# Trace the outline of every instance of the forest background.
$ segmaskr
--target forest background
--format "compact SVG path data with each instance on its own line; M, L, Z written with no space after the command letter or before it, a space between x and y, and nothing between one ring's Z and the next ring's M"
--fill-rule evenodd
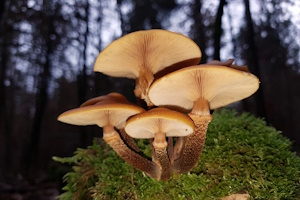
M165 29L183 34L191 38L200 46L203 55L200 63L205 63L214 59L224 61L233 57L236 65L248 65L251 72L260 78L261 84L257 93L247 100L234 105L236 110L249 112L264 119L271 125L275 127L294 142L294 150L300 150L300 125L299 121L300 103L300 2L296 0L216 0L209 1L197 0L46 0L0 0L0 137L0 181L8 174L25 174L34 170L46 171L53 163L51 156L70 156L79 147L85 147L91 144L94 137L100 137L102 133L98 126L80 127L63 124L56 120L58 115L67 110L77 107L87 99L112 92L121 92L132 102L136 101L133 93L134 80L110 77L93 71L93 65L96 57L111 41L133 31L148 29Z

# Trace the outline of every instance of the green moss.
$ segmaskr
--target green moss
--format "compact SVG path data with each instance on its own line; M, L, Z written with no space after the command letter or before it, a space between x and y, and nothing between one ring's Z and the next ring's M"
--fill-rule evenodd
M60 200L71 199L132 199L136 198L141 199L218 199L233 193L249 192L251 199L300 199L300 158L290 151L291 143L272 127L266 126L265 122L248 114L238 116L235 112L227 110L221 110L214 113L213 120L209 125L206 142L199 164L190 173L177 176L166 182L157 181L149 178L141 172L132 168L121 159L103 143L96 142L87 149L79 149L72 158L54 158L59 162L72 164L74 171L66 174L64 178L66 185L62 190L66 191L60 196ZM150 150L147 140L139 140L138 143L144 154L149 156Z

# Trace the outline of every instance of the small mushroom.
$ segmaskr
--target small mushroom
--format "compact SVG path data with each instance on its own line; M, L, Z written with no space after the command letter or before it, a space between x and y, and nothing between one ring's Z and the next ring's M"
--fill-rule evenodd
M117 77L124 77L136 79L135 95L140 98L145 100L148 105L152 105L149 101L147 93L149 87L153 81L155 74L168 67L173 66L178 63L183 67L200 63L199 62L201 57L201 52L197 44L187 37L183 35L164 30L146 30L142 31L139 31L128 34L116 40L109 45L98 55L94 67L94 71L98 71L110 76Z
M103 128L103 138L116 152L121 158L134 167L144 172L149 176L153 178L159 179L161 174L159 167L153 162L148 160L129 148L123 141L118 133L115 128L119 129L123 129L126 121L129 117L145 111L145 110L139 107L123 101L118 100L118 98L112 98L108 95L97 99L102 99L95 104L94 105L95 101L93 100L86 104L85 106L67 111L61 114L58 118L59 121L75 125L91 125L95 124Z
M122 102L123 103L129 104L129 102L125 96L119 93L112 92L114 93L110 93L107 95L105 95L97 97L90 99L83 103L80 107L86 107L84 106L94 105L100 102L102 102L102 103L106 101L112 102L112 101L120 103ZM135 142L134 139L127 135L123 128L119 130L120 132L121 137L125 143L127 145L132 149L137 152L141 151L139 149L139 148Z
M215 109L246 98L253 94L259 88L259 81L257 77L249 73L233 69L228 67L215 65L198 65L196 66L191 66L171 73L155 81L149 89L149 99L157 106L173 107L178 107L185 110L194 122L195 126L195 132L187 137L184 148L182 150L180 157L175 161L171 167L174 173L185 173L191 170L197 163L200 157L204 144L206 136L206 132L208 125L212 119L210 113L210 109Z
M128 120L125 126L125 130L127 134L134 138L143 139L147 139L154 138L153 145L155 152L156 158L161 168L162 172L161 176L161 180L167 180L171 177L170 162L167 151L168 144L165 137L181 137L189 135L194 132L194 125L192 120L187 116L181 113L164 108L155 108L148 111L134 116Z

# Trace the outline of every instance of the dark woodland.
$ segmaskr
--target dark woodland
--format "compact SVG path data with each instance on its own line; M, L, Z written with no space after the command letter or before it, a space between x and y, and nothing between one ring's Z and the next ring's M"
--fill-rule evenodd
M234 105L239 112L248 112L265 120L293 142L294 150L299 152L300 146L300 21L299 14L300 4L295 0L216 0L212 1L194 0L73 0L49 0L45 1L29 0L0 0L0 177L0 191L9 190L13 192L14 188L23 187L25 180L27 185L48 182L54 185L44 187L60 188L61 174L57 169L59 165L52 160L52 156L70 156L79 147L84 148L91 144L94 137L100 137L103 133L97 126L81 127L68 125L57 121L58 115L65 111L76 107L90 98L113 92L123 93L132 103L136 101L133 91L134 87L134 80L110 77L93 71L93 65L98 53L112 41L130 32L148 29L164 29L181 33L191 38L200 46L202 53L201 63L216 60L225 61L233 57L236 65L248 65L250 72L260 78L260 89L250 98Z

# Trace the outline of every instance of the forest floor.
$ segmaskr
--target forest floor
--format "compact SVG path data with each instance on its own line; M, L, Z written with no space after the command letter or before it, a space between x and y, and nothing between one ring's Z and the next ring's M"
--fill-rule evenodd
M59 186L60 188L59 183L58 183L54 181L50 181L46 175L39 175L33 179L31 180L27 180L20 174L16 175L12 175L6 176L5 177L1 182L0 180L0 199L3 200L55 200L55 198L59 195L60 191Z

